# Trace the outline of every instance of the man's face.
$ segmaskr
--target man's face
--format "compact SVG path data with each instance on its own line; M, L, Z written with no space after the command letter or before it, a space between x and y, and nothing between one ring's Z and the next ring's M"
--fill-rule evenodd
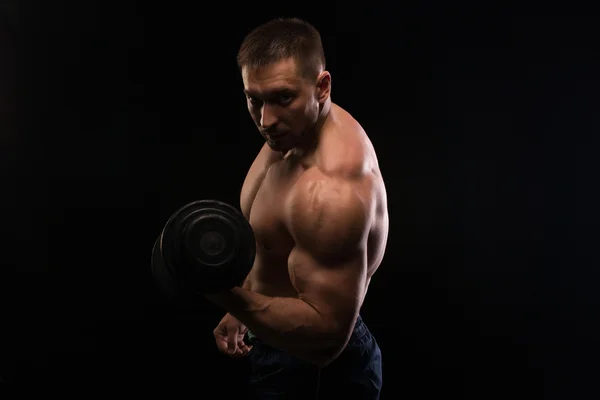
M319 113L319 94L317 81L310 82L301 72L293 59L287 59L273 64L255 68L242 67L242 75L248 107L251 116L265 140L273 150L285 152L293 148L307 131L316 123Z

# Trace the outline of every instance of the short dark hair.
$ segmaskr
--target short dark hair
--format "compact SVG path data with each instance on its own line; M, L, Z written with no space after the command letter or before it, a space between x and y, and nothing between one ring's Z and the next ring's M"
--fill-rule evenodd
M316 78L321 71L326 66L326 62L320 33L313 25L299 18L276 18L265 23L252 30L243 40L237 55L237 63L240 70L244 67L258 67L274 63L289 58L294 58L298 63L304 75L312 79Z

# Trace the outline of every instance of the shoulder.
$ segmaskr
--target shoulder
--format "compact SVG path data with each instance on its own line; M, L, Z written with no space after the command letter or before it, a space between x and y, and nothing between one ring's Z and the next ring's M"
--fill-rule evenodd
M365 176L359 178L346 175L334 174L327 174L317 168L312 168L304 173L297 182L291 195L287 200L287 214L286 219L289 231L297 245L305 247L325 259L329 256L339 259L341 252L351 256L366 245L366 240L370 225L370 210L372 209L369 196L363 191Z
M317 151L318 155L318 166L324 173L333 175L357 177L367 175L372 171L378 169L378 164L377 157L372 144L368 136L361 125L348 113L339 107L336 107L333 121L329 124L327 133L323 138Z
M338 107L334 120L330 125L317 150L314 165L303 173L295 183L286 202L286 220L290 232L296 242L312 246L314 251L328 251L335 253L347 249L357 249L364 248L376 208L378 164L372 144L361 126L347 113Z
M302 174L296 183L292 193L289 199L290 211L299 211L307 207L312 210L320 210L324 207L333 207L345 209L349 207L357 207L365 204L365 199L361 190L364 185L365 181L370 178L366 175L357 173L355 170L351 169L342 173L327 173L316 167L313 167Z

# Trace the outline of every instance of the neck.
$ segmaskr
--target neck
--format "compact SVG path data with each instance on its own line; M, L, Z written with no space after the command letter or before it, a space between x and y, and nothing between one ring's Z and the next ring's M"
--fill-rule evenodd
M322 106L319 112L319 114L315 123L306 133L299 144L292 149L282 154L284 158L292 155L303 155L311 151L315 148L319 141L323 126L329 117L331 108L331 100L329 97Z

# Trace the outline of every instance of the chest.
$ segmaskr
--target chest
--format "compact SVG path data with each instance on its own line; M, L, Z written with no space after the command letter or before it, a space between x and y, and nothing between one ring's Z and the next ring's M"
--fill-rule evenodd
M265 251L275 254L288 254L294 244L287 227L286 220L287 209L286 205L293 190L295 183L304 170L301 166L291 163L285 159L271 165L264 174L253 179L249 179L248 186L249 193L256 193L252 198L248 198L248 217L256 238L258 251Z

